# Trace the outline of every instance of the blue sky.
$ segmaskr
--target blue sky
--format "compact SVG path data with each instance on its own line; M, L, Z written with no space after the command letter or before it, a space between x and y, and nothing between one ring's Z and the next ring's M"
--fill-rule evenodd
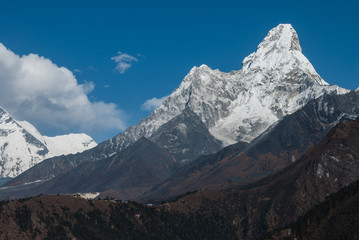
M297 32L304 54L310 61L318 72L328 83L355 90L359 85L359 28L358 1L328 1L145 1L15 1L0 1L0 42L10 51L15 54L14 61L39 66L48 59L47 65L50 70L43 74L43 81L36 81L29 86L18 91L13 82L6 82L8 72L17 67L7 68L1 71L7 71L0 79L0 94L9 95L0 99L0 106L4 107L19 120L27 120L34 124L44 135L64 134L70 132L86 132L99 142L116 135L130 125L134 125L151 112L141 106L149 99L162 97L170 94L179 84L192 67L206 64L212 68L227 72L240 69L243 58L253 52L270 29L281 23L291 23ZM73 73L74 77L64 91L63 76L54 77L57 73L56 67L65 67ZM116 69L116 55L118 61L131 64L126 71L122 68ZM69 96L65 107L60 104L64 95ZM72 106L71 104L87 97L82 104ZM4 90L9 84L15 88L14 92ZM7 100L12 96L22 102L16 105L13 100ZM88 110L80 111L78 106L85 106ZM37 92L38 96L34 97L32 91ZM31 53L36 55L22 58ZM52 80L47 81L47 73ZM71 105L70 109L63 109Z

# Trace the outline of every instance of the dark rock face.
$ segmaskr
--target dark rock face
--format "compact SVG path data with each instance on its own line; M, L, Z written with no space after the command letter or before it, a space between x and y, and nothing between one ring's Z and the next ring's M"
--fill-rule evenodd
M359 115L359 94L354 91L344 95L325 95L308 103L305 107L292 114L285 117L240 151L236 151L218 158L214 161L212 157L203 157L196 160L178 170L168 179L150 193L145 194L148 199L154 199L164 197L173 197L191 190L206 188L213 189L221 189L232 186L234 184L248 182L264 177L277 171L289 165L297 159L306 151L323 139L331 128L340 122L353 119Z
M40 185L31 188L31 195L46 194L70 193L83 192L103 192L111 190L115 190L117 195L122 199L136 199L151 187L159 183L170 176L171 171L175 164L175 159L164 150L145 138L142 138L121 152L103 160L92 162L85 162L81 165L55 177L51 180L47 181ZM16 191L16 186L14 191L7 195L16 198L26 196Z
M37 181L45 181L54 177L60 174L62 174L76 167L86 161L91 161L93 156L91 153L93 152L97 155L101 154L91 149L90 150L77 154L73 154L51 158L43 161L26 171L21 174L12 180L5 184L5 186L14 186L32 182Z
M13 178L0 178L0 187L4 184L12 179Z
M256 239L266 232L281 227L285 226L296 219L314 206L325 200L329 195L337 192L344 187L359 180L359 174L358 170L359 164L359 121L341 123L330 131L323 141L312 148L293 164L278 172L259 181L245 186L233 187L231 191L222 192L218 191L200 191L186 196L175 202L165 205L164 208L174 211L186 212L200 210L202 214L212 209L203 210L203 205L208 203L219 208L218 212L228 212L228 221L236 226L238 239Z
M157 185L152 188L141 197L141 200L146 201L158 201L167 200L174 197L189 191L197 190L203 186L197 184L197 182L201 183L199 177L203 176L202 173L204 173L216 163L236 153L243 151L248 144L244 142L240 142L226 147L214 154L208 155L204 155L189 163L179 168L175 169L169 178Z
M341 123L329 132L324 140L309 151L297 162L283 171L261 182L268 195L270 191L277 191L277 197L272 198L280 201L272 205L274 214L278 220L279 216L283 222L272 222L267 220L270 227L277 225L283 226L287 223L291 222L311 208L321 202L332 193L334 193L356 181L359 180L359 153L358 149L359 139L359 120L352 122ZM289 202L284 203L284 199Z
M215 153L221 149L221 142L215 139L209 132L207 128L200 118L190 109L186 108L181 114L159 128L150 138L150 140L168 151L171 155L175 157L177 161L184 162L192 160L202 155Z
M359 114L359 95L354 92L343 95L324 95L317 99L310 102L304 107L296 112L283 118L278 124L252 142L246 151L249 156L261 155L270 152L275 155L279 156L281 152L287 152L294 153L295 149L298 153L302 153L308 149L308 146L312 146L322 140L329 130L338 123L347 120L354 120ZM289 159L292 157L288 155ZM295 154L293 156L297 157Z
M174 158L164 150L145 138L141 138L136 142L123 151L109 158L99 161L86 163L70 171L51 180L40 187L42 192L46 189L45 193L57 193L92 192L102 192L110 190L115 190L121 195L121 199L135 199L145 191L154 185L169 177L171 170L175 163Z
M359 181L357 181L342 189L338 192L329 196L325 201L314 207L302 216L285 228L268 233L261 237L261 239L273 239L277 240L284 239L306 239L310 240L333 239L358 239L359 235L359 214L358 216L359 208Z

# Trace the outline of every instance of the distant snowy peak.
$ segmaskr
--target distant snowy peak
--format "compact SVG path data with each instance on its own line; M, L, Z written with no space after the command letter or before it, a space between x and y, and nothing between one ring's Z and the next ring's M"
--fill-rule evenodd
M48 158L65 154L81 152L96 146L96 143L87 134L71 134L62 136L50 137L42 136L32 124L26 121L16 121L7 111L0 107L0 178L9 177L14 177L45 159Z
M4 109L0 108L0 178L7 177L14 177L23 171L31 167L42 160L49 152L48 148L41 141L35 137L24 128L8 113Z
M47 158L57 156L63 155L74 154L95 147L97 144L91 137L86 134L82 133L76 134L72 133L65 135L53 136L55 137L42 136L34 126L30 123L26 121L17 121L17 123L21 125L28 132L32 135L47 147L50 153L46 156Z

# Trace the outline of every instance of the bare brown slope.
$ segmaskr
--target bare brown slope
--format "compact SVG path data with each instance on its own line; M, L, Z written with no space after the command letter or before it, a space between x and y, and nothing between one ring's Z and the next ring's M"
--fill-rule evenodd
M218 206L220 212L228 212L229 221L236 226L238 237L246 239L256 238L268 230L282 226L291 222L315 205L321 202L329 195L359 179L359 123L357 119L355 122L342 123L332 129L323 141L304 154L298 161L274 175L265 178L253 184L226 192L210 191L202 191L190 194L174 202L163 205L163 207L172 211L190 212L194 210L201 211L213 211L209 208L202 208L210 203L211 206Z
M277 240L284 239L288 240L293 239L311 240L332 239L359 239L359 181L357 181L342 189L338 192L329 196L325 201L310 210L296 221L283 229L268 233L261 239L273 239Z
M88 200L67 196L40 196L38 197L9 202L0 202L0 239L15 240L21 239L22 240L68 240L72 239L83 240L113 240L117 239L136 240L166 240L171 239L176 240L211 239L236 239L234 228L225 222L225 217L220 218L211 215L205 216L200 214L196 215L188 215L163 211L152 206L147 206L133 202L125 202L110 200Z

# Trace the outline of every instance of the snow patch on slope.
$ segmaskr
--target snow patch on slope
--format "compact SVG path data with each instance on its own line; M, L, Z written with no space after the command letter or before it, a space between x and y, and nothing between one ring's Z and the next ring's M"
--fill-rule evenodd
M80 197L86 199L94 199L101 194L98 192L94 192L96 193L79 193L71 194L76 197Z
M94 147L97 145L93 139L89 136L85 134L75 134L71 133L71 134L59 136L52 137L44 136L44 141L50 152L53 156L58 156L63 155L74 154Z

